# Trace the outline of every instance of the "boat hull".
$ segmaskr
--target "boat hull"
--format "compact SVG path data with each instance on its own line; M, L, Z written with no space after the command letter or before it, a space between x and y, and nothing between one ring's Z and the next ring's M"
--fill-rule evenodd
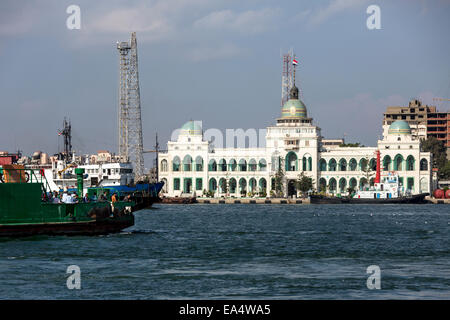
M125 217L117 218L94 219L89 221L43 223L22 224L6 225L0 225L0 237L20 237L42 235L48 235L52 236L59 235L73 236L80 235L102 235L119 232L134 225L134 216L131 214Z
M172 204L190 204L197 203L196 197L166 197L160 200L161 203Z
M350 198L342 197L344 198L334 197L329 197L317 195L311 195L310 200L311 204L423 204L429 202L424 198L430 194L426 193L420 193L422 194L413 195L408 197L390 198L385 199L375 198Z
M133 187L123 186L106 186L101 189L109 189L111 194L116 192L120 195L132 194L132 199L136 204L133 209L133 211L149 208L156 202L160 202L159 193L164 185L163 181L158 183L142 184L137 184Z

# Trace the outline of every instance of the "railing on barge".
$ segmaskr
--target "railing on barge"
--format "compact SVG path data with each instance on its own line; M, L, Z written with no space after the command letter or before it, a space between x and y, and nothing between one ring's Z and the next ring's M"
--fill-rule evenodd
M51 191L50 185L45 177L43 169L39 170L25 168L21 165L3 165L0 169L0 183L37 183L41 184L42 193L46 194L48 190ZM36 170L38 172L36 175Z

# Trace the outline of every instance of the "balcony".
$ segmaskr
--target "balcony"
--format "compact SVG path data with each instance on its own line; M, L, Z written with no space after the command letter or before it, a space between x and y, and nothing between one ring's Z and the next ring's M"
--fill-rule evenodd
M299 140L297 139L284 139L284 143L285 147L286 150L290 150L299 149Z

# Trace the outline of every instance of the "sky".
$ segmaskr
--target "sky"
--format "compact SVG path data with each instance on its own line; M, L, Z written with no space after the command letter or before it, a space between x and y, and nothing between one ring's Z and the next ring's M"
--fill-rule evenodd
M0 5L0 89L1 101L0 150L13 151L19 149L28 155L39 149L52 155L62 149L62 139L56 134L66 116L71 121L73 134L72 144L77 153L93 153L103 148L117 153L118 130L117 125L119 60L116 41L129 41L131 32L137 33L144 149L153 149L156 132L163 150L173 131L189 120L203 120L203 129L261 129L273 124L280 115L282 53L292 48L300 62L297 71L297 84L301 89L308 114L321 129L325 138L345 138L347 142L357 142L374 147L382 132L382 116L387 106L405 106L411 99L418 98L426 104L436 105L441 112L450 109L450 102L433 101L432 98L450 98L450 44L448 34L450 30L450 0L324 0L306 1L230 0L78 1L25 1L1 0ZM67 29L66 22L70 15L66 11L70 5L79 5L81 20L80 29ZM366 21L370 15L366 11L369 5L379 5L381 29L367 29ZM146 154L146 167L150 167L152 155Z

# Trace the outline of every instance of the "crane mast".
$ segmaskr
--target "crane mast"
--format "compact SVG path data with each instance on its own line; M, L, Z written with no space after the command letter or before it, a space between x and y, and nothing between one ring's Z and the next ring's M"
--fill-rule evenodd
M136 32L131 33L131 42L117 42L117 49L119 53L119 96L118 129L119 135L118 139L119 155L123 161L130 161L134 165L135 180L141 180L144 174L143 141L140 94Z

